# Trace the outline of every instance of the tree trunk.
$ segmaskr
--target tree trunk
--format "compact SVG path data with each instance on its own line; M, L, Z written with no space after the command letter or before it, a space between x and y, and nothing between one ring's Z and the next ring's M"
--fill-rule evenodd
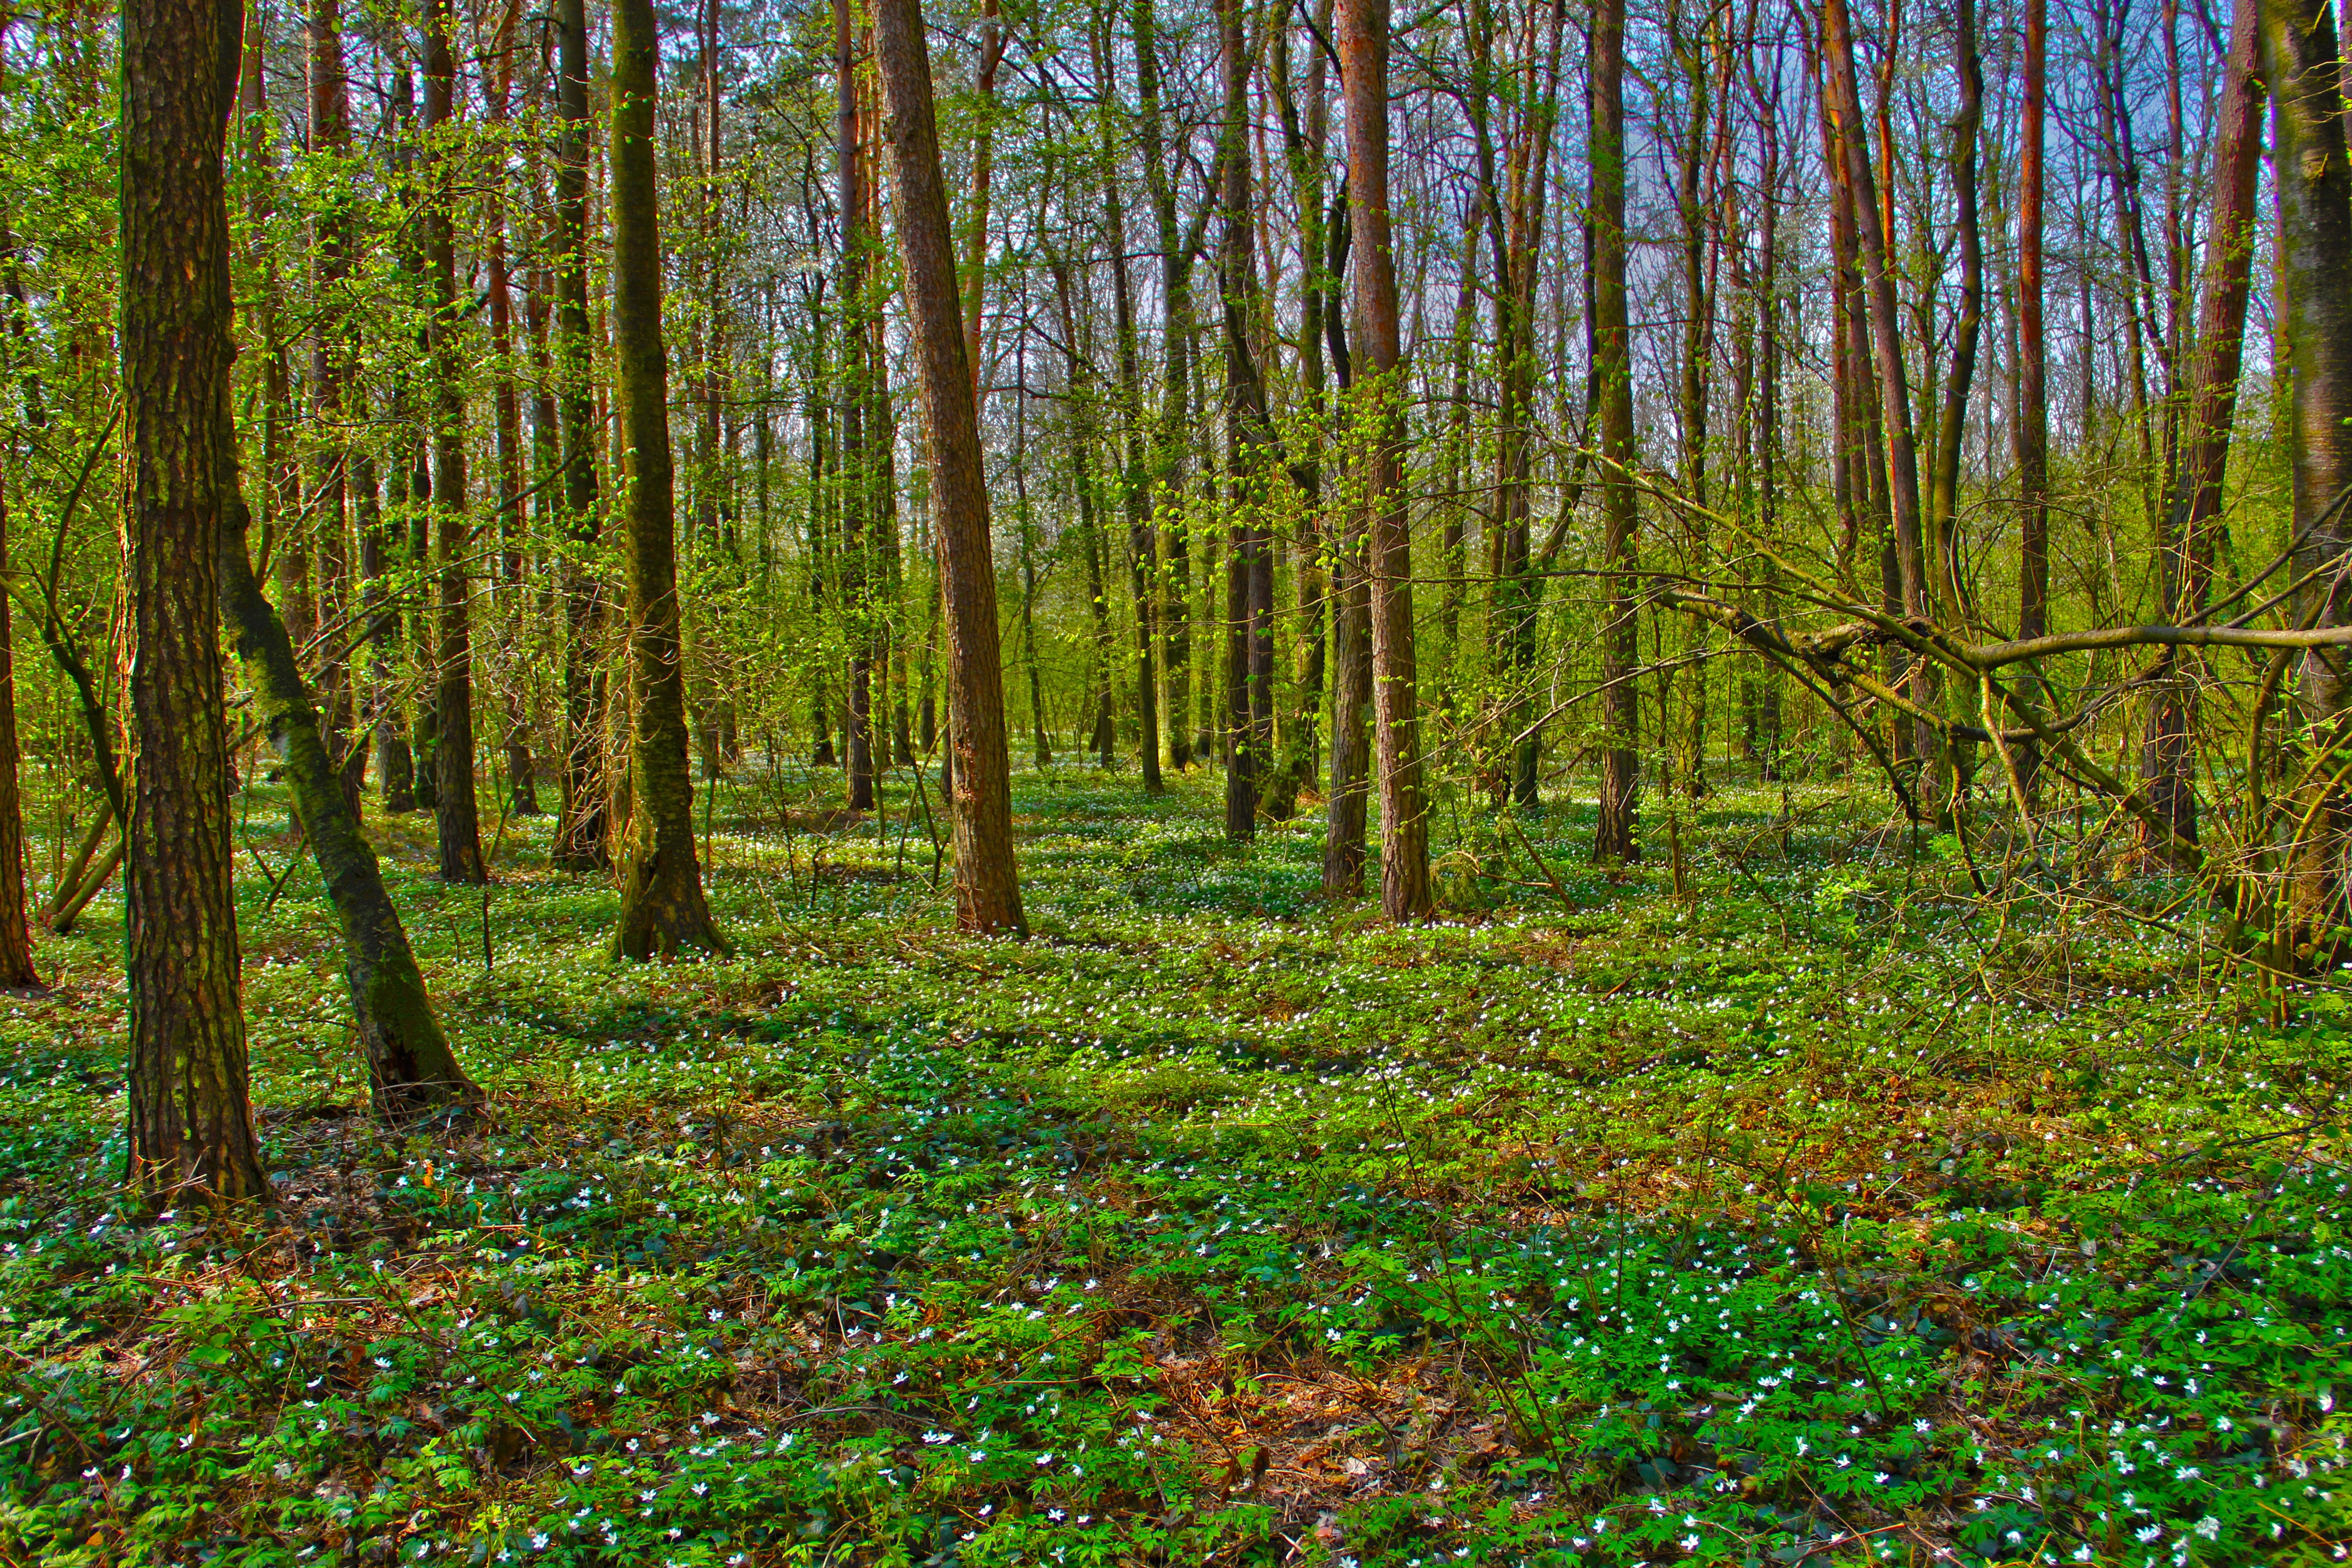
M475 789L469 602L465 372L458 339L464 312L457 297L455 267L455 207L457 181L447 140L455 131L451 0L426 0L424 57L424 130L435 179L426 214L425 235L435 309L431 328L434 363L432 507L438 552L434 761L438 871L443 881L471 884L486 883Z
M2049 590L2047 355L2044 329L2043 219L2046 178L2046 0L2026 0L2021 144L2018 275L2019 386L2015 444L2021 498L2019 637L2031 639L2046 633ZM2030 805L2039 801L2040 747L2028 740L2014 752L2019 781Z
M222 1202L266 1197L268 1190L251 1120L235 904L226 731L218 632L217 543L236 482L226 432L231 418L232 308L224 152L241 33L239 7L204 0L127 0L121 14L121 330L131 604L135 654L130 679L132 793L127 826L128 1186L159 1207L187 1192Z
M1331 662L1333 689L1327 831L1320 891L1328 899L1360 894L1366 854L1372 685L1369 587L1366 580L1364 509L1352 502L1342 509L1334 533L1331 595L1334 606ZM1340 300L1346 287L1351 228L1347 206L1340 204L1332 225L1323 329L1339 408L1351 408L1352 369ZM1344 475L1339 488L1343 496L1349 490Z
M351 480L346 377L353 345L342 315L352 252L351 219L340 201L331 196L313 225L313 287L317 317L312 332L311 373L316 428L309 510L317 540L320 597L329 622L336 628L320 672L324 743L337 768L343 799L353 816L359 812L367 749L354 738L352 685L342 626L350 612L350 559L344 514ZM310 142L313 153L338 159L349 156L350 132L347 84L337 0L315 0L308 21Z
M976 408L959 313L952 246L935 126L930 70L919 0L876 0L876 47L896 181L901 258L932 474L931 501L941 562L951 730L955 900L961 929L1025 935L1011 831L1010 793L995 583Z
M866 431L868 358L866 260L870 245L859 88L856 74L856 30L853 0L834 0L836 100L836 153L841 217L841 296L843 303L837 486L841 507L839 563L845 635L849 645L845 742L848 809L869 811L875 805L872 624L868 530L876 491Z
M2187 407L2159 551L2166 622L2180 626L2204 619L2242 363L2244 323L2249 301L2264 94L2260 53L2259 0L2237 0L2231 47L2220 100L2203 288L2194 352L2187 370ZM2142 760L2143 787L2171 837L2144 831L2143 841L2151 851L2168 851L2176 840L2197 841L2198 824L2194 787L2196 691L2188 675L2168 667L2172 682L2161 686L2149 717ZM2021 628L2021 636L2040 634L2047 627Z
M2292 376L2288 431L2294 491L2294 559L2303 625L2318 628L2344 625L2352 597L2339 567L2352 538L2345 492L2352 484L2352 166L2348 168L2337 37L2327 0L2267 0L2263 14L2263 60L2273 104L2273 159L2278 204L2277 275L2279 360ZM2285 932L2297 964L2331 967L2347 944L2347 801L2342 775L2347 687L2342 650L2305 650L2296 671L2298 707L2309 738L2294 808L2300 820Z
M1636 521L1631 469L1635 458L1626 293L1625 170L1622 92L1624 0L1598 0L1593 11L1589 55L1591 207L1593 234L1595 382L1604 528L1602 562L1611 572L1602 628L1601 779L1594 861L1608 867L1638 860L1639 708L1634 677L1638 655L1638 629L1633 603Z
M1364 486L1378 780L1381 810L1381 897L1383 912L1391 921L1419 919L1432 910L1417 711L1408 507L1401 476L1403 431L1397 293L1390 230L1388 88L1390 19L1387 0L1343 0L1336 21L1346 103L1351 222L1362 252L1356 269L1357 313L1367 364L1364 394L1374 401L1365 418Z
M1190 767L1194 750L1192 708L1190 611L1190 536L1181 516L1186 468L1184 430L1193 319L1191 287L1192 253L1198 235L1186 235L1178 225L1173 176L1169 166L1162 115L1153 0L1133 0L1132 34L1139 101L1139 129L1145 174L1160 246L1162 278L1163 376L1161 407L1153 434L1148 494L1174 513L1174 526L1164 530L1167 570L1155 616L1161 631L1169 765L1181 773ZM1203 220L1215 203L1202 207Z
M7 594L0 592L0 989L38 988L42 984L34 962L25 882L25 849L19 777L20 758L13 662L11 609ZM0 580L8 571L7 517L5 493L0 493Z
M243 507L232 501L218 542L223 615L263 714L285 740L284 772L344 937L347 985L370 1079L372 1108L378 1116L394 1124L443 1105L476 1103L481 1096L455 1059L359 819L349 810L283 621L264 596L247 556Z
M1230 530L1227 561L1228 657L1226 692L1232 752L1225 789L1225 830L1229 840L1245 841L1254 836L1259 803L1272 765L1272 564L1264 486L1272 436L1262 376L1248 335L1259 314L1248 127L1250 58L1240 0L1218 0L1225 118L1223 129L1220 266L1223 331Z
M674 529L674 474L667 407L667 369L661 319L663 279L654 138L659 34L651 0L619 0L614 11L611 162L613 214L613 332L617 366L616 391L633 463L625 546L628 580L628 636L635 715L631 741L629 842L614 951L627 958L670 957L686 949L727 951L706 902L697 859L683 683Z
M1130 584L1136 612L1136 703L1139 758L1145 793L1155 796L1164 790L1160 764L1160 727L1154 655L1158 539L1152 523L1150 472L1143 432L1144 417L1133 286L1129 270L1122 193L1118 183L1118 153L1112 117L1107 108L1101 118L1101 155L1113 289L1123 443L1120 465L1121 497L1127 523ZM1094 67L1108 102L1115 100L1109 18L1098 3L1092 30Z

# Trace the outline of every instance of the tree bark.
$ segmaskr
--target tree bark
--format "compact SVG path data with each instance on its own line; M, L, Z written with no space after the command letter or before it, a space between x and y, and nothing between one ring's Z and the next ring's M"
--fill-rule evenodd
M2244 322L2249 303L2264 91L2262 75L2259 0L2235 0L2231 39L2219 105L2202 297L2194 349L2187 371L2187 405L2171 490L2167 501L2159 559L2166 622L2186 625L2204 619L2242 365ZM2142 833L2150 851L2168 852L2175 841L2197 841L2198 821L2194 786L2196 691L2186 676L2167 668L2177 679L2162 687L2149 716L2142 759L2143 788L2170 834ZM2047 625L2020 626L2021 639L2043 634Z
M654 140L659 36L651 0L618 0L614 12L611 159L613 204L613 332L617 367L616 390L632 463L625 547L628 576L629 659L635 698L630 752L630 823L614 953L631 959L668 958L688 948L720 954L728 949L706 903L695 843L675 550L674 471L667 407L667 367L661 319L663 279Z
M42 985L34 959L25 881L25 850L19 776L20 752L13 662L12 616L8 595L0 591L0 989L30 989ZM8 571L7 513L5 493L0 493L0 581L5 581Z
M2345 494L2352 483L2352 167L2347 162L2338 42L2328 0L2266 0L2263 11L2263 59L2273 109L2273 161L2278 213L2277 274L2279 359L2292 378L2288 423L2294 524L2294 568L2301 583L2301 622L2317 630L2345 625L2352 593L2339 569L2352 537ZM2347 692L2343 652L2315 647L2303 651L2296 671L2297 703L2309 737L2296 803L2294 878L2284 931L2296 963L2331 966L2347 945L2347 799L2341 775Z
M232 306L224 152L238 57L240 7L215 0L127 0L121 13L121 344L133 655L130 682L133 789L127 827L128 1186L160 1205L187 1191L220 1203L265 1197L268 1190L251 1120L235 904L226 737L218 634L217 539L236 480L228 469Z
M562 489L564 542L558 579L563 605L564 765L551 860L563 870L595 871L609 866L613 834L604 744L607 678L600 653L607 611L604 589L591 559L601 525L595 442L596 419L586 263L589 146L588 68L584 0L556 0L554 11L558 53L556 215L556 364L563 477Z
M2046 182L2046 66L2047 0L2026 0L2021 116L2018 275L2019 381L2016 447L2021 497L2019 637L2037 637L2046 632L2049 591L2047 353L2044 327L2043 215ZM2030 804L2039 800L2040 747L2027 741L2014 753L2019 781Z
M1218 0L1224 118L1223 130L1220 266L1223 330L1230 532L1227 552L1227 717L1231 747L1224 800L1226 835L1236 842L1253 838L1261 798L1272 764L1273 713L1272 561L1264 487L1272 435L1263 378L1248 337L1260 313L1247 128L1251 64L1240 0Z
M1373 698L1381 822L1381 898L1384 915L1397 921L1422 918L1432 909L1418 725L1408 509L1401 469L1403 432L1398 309L1389 213L1388 57L1391 26L1387 0L1343 0L1336 22L1346 102L1351 219L1361 250L1356 271L1357 311L1367 370L1364 394L1374 401L1364 423L1370 434L1364 457Z
M358 814L367 747L355 738L352 685L341 627L350 611L350 553L344 511L352 486L352 458L344 426L349 415L346 382L352 349L350 329L342 316L352 256L351 218L336 188L331 186L327 205L314 221L312 258L315 323L312 332L311 372L316 427L309 509L316 541L320 598L330 624L337 628L320 669L324 742L337 767L342 795L352 815ZM338 0L314 0L307 24L310 143L313 154L341 160L350 156L348 94Z
M1635 459L1626 290L1625 165L1622 91L1624 0L1596 0L1589 53L1589 150L1594 280L1594 368L1603 513L1602 564L1611 571L1601 632L1601 727L1599 813L1593 855L1596 863L1613 867L1638 861L1639 711L1635 676L1638 629L1633 603L1636 519L1631 469Z
M321 877L343 932L348 989L370 1080L372 1108L380 1118L395 1124L445 1105L478 1103L480 1094L458 1064L431 1001L374 853L347 802L284 622L264 595L247 556L244 507L232 500L225 517L218 546L223 617L263 713L284 739L284 772Z
M446 883L486 883L476 795L471 668L465 377L458 338L464 313L456 285L454 205L457 199L452 141L455 130L453 18L450 0L427 0L425 17L423 127L434 184L426 212L425 238L434 303L430 330L434 365L431 506L438 549L434 761L438 873Z
M875 37L898 204L898 232L909 319L932 474L931 500L941 563L953 766L954 891L960 929L1026 935L1013 848L999 627L989 517L971 372L965 355L947 204L937 142L930 70L919 0L876 0Z

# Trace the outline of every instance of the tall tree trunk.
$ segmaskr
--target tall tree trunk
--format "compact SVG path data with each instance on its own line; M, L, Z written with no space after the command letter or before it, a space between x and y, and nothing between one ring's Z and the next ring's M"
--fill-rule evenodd
M1369 589L1364 570L1365 532L1363 507L1351 501L1341 509L1334 528L1331 590L1333 602L1331 730L1328 800L1321 890L1327 898L1360 894L1365 857L1370 780L1370 727L1372 700ZM1339 201L1330 227L1323 331L1339 408L1351 409L1352 370L1341 300L1348 284L1351 228L1348 205ZM1349 494L1344 475L1340 494Z
M1373 696L1381 822L1381 895L1385 916L1397 921L1421 918L1432 910L1414 665L1408 502L1402 485L1402 388L1397 295L1390 225L1388 88L1390 19L1387 0L1343 0L1336 22L1346 104L1351 221L1362 250L1356 270L1357 313L1366 361L1365 395L1374 401L1364 423L1370 434L1364 455Z
M1597 0L1591 17L1589 53L1589 152L1593 242L1595 382L1603 513L1602 564L1611 571L1602 627L1601 779L1594 861L1608 867L1638 860L1639 712L1635 675L1639 634L1633 602L1636 527L1632 466L1635 459L1626 290L1625 160L1622 88L1624 0Z
M989 539L989 514L971 370L965 356L946 198L938 147L928 53L918 0L876 0L874 35L898 194L898 231L910 328L932 471L931 501L941 561L951 728L955 899L961 929L1026 935L1011 834L1009 773L993 563Z
M224 151L239 52L240 7L216 0L127 0L121 10L121 343L133 663L130 680L132 794L127 828L128 1186L160 1206L188 1191L219 1203L264 1197L268 1190L252 1124L235 904L226 729L218 632L217 539L236 485L229 442L232 304Z
M2329 0L2267 0L2263 8L2263 59L2273 106L2273 158L2278 210L2277 273L2279 358L2292 377L2288 432L2294 486L2294 570L2300 583L2301 622L2313 628L2344 625L2352 597L2340 568L2352 538L2346 492L2352 484L2352 169L2347 161L2338 41ZM2347 691L2341 650L2304 650L2296 674L2298 707L2309 738L2295 807L2300 821L2285 935L2297 963L2331 966L2347 944L2347 794L2341 771Z
M872 607L868 530L874 508L873 459L867 449L867 377L877 370L868 363L866 260L870 244L860 92L856 72L856 28L852 0L835 0L835 61L836 95L836 156L841 216L841 296L843 302L837 494L841 504L840 572L845 632L849 647L845 755L848 806L853 810L871 810L875 803Z
M1905 615L1923 618L1932 613L1922 528L1922 507L1907 371L1901 342L1895 269L1868 147L1862 131L1864 118L1845 0L1823 0L1827 61L1832 98L1843 129L1838 140L1857 220L1853 225L1865 274L1863 290L1882 414L1895 549ZM1921 658L1910 662L1911 699L1920 707L1934 712L1941 700L1935 664ZM1924 724L1916 731L1918 752L1932 764L1939 761L1938 734Z
M25 883L25 847L19 776L20 753L14 675L11 612L7 595L0 592L0 989L36 988L42 984L34 962ZM6 497L0 492L0 579L8 571Z
M2259 0L2236 0L2231 39L2219 105L2204 279L2194 351L2187 369L2187 405L2159 553L2166 622L2186 625L2204 619L2241 371L2244 324L2249 301L2264 94L2261 56ZM2196 841L2199 825L2194 788L2196 692L2188 676L2170 668L2149 716L2142 759L2143 789L2173 837L2160 841L2147 831L2142 839L2150 850L2166 850L2175 839Z
M2046 633L2049 591L2047 356L2044 326L2043 225L2045 173L2047 0L2026 0L2020 166L2018 292L2019 357L2016 447L2021 500L2019 637L2031 639ZM2039 803L2040 747L2029 740L2014 754L2020 781L2029 803Z
M479 884L488 880L480 846L474 773L467 485L466 404L459 331L465 312L457 298L455 266L455 73L451 0L426 0L424 57L424 128L428 162L436 174L426 216L426 242L434 304L431 329L434 365L432 508L437 538L438 590L434 754L438 872L443 881Z
M1264 489L1272 435L1263 379L1248 338L1260 312L1247 127L1251 60L1240 0L1220 0L1221 62L1224 96L1220 267L1223 326L1230 531L1227 568L1228 660L1226 690L1232 752L1225 789L1225 831L1235 842L1254 837L1259 801L1272 765L1272 561Z
M635 715L630 748L630 823L614 952L627 958L667 957L688 949L727 951L705 899L695 844L674 535L674 473L667 407L667 366L662 328L663 267L657 206L654 135L659 35L651 0L618 0L614 12L611 159L613 214L613 323L618 399L633 461L624 551L628 573L628 639Z
M1133 0L1132 41L1137 68L1143 166L1161 256L1163 353L1162 400L1151 443L1150 495L1174 513L1174 526L1162 530L1167 561L1162 598L1155 608L1163 640L1161 666L1165 680L1169 764L1181 773L1190 767L1194 749L1191 711L1190 538L1181 513L1186 479L1184 431L1194 323L1191 285L1192 254L1198 235L1186 235L1178 224L1174 178L1165 144L1153 0ZM1215 205L1204 203L1202 217Z
M496 685L502 690L504 729L502 743L510 810L517 816L535 815L537 809L526 683L521 667L524 598L522 547L525 530L525 463L504 181L493 176L486 203L488 235L486 261L494 382L494 423L498 480L496 530L499 546L494 632L498 662ZM490 58L485 62L484 92L494 146L504 149L511 87L515 8L500 11L492 31ZM321 550L321 580L324 586L325 551Z
M595 442L596 416L587 278L589 139L587 34L584 0L554 0L558 66L556 156L555 353L562 467L563 549L559 574L563 620L562 664L564 756L557 826L551 858L562 869L600 871L611 863L611 784L605 768L606 678L601 649L606 615L604 589L592 558L601 526Z
M342 627L350 612L350 552L344 515L351 476L346 378L352 350L351 330L342 315L352 253L351 217L333 186L313 225L313 323L310 369L316 415L309 512L317 541L320 599L334 629L320 674L324 742L338 771L345 804L354 816L359 812L367 749L353 737L354 707L351 667ZM339 160L349 157L351 141L347 84L338 0L314 0L307 24L310 145L314 155Z
M1130 585L1136 610L1136 703L1139 759L1145 792L1153 796L1164 790L1160 764L1160 727L1154 651L1157 630L1158 546L1151 511L1150 474L1144 433L1145 420L1133 287L1129 261L1123 200L1118 180L1118 148L1109 105L1116 100L1109 16L1098 2L1091 32L1094 67L1105 95L1100 152L1113 287L1122 435L1120 468L1121 500L1127 523Z

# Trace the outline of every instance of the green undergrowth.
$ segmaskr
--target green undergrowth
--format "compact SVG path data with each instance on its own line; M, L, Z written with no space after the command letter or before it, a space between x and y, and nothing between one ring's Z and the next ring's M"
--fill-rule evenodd
M489 894L430 881L425 822L383 827L398 894L489 1114L390 1134L366 1123L331 922L292 842L266 792L247 815L243 920L257 1103L279 1201L236 1222L128 1223L110 1189L122 1156L118 914L43 950L60 984L47 999L0 1002L0 1561L26 1563L2333 1563L2352 1541L2352 1300L2336 992L2254 996L2223 973L2160 883L2011 879L2005 900L1971 896L1999 868L1884 826L1843 794L1727 791L1675 822L1685 860L1608 879L1585 865L1591 810L1564 800L1516 827L1449 805L1442 922L1404 931L1315 896L1320 821L1269 829L1247 852L1223 842L1204 781L1143 803L1129 779L1025 775L1016 797L1032 941L974 942L950 931L922 815L896 789L881 822L820 809L823 779L747 779L708 802L713 900L740 943L730 960L640 968L602 963L612 889L544 869L544 820L505 822Z

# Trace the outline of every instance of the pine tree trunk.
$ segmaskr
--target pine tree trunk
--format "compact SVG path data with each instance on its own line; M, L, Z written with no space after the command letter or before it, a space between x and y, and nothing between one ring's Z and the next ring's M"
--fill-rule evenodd
M159 1207L187 1193L223 1202L265 1197L269 1192L252 1124L235 905L226 730L218 631L217 539L236 485L231 438L232 301L223 152L238 54L239 8L205 0L126 0L121 13L121 342L131 623L136 654L129 684L132 793L127 826L128 1186Z
M663 269L657 206L655 136L658 32L651 0L618 0L614 12L611 171L613 214L613 324L618 400L633 465L624 547L628 576L628 643L635 714L630 746L630 821L615 953L631 959L668 958L685 950L727 951L705 899L695 841L674 535L674 476L662 319Z
M947 204L939 154L928 53L918 0L876 0L876 49L898 195L898 224L913 348L932 472L930 497L941 563L951 734L955 899L961 929L1026 935L1012 841L1009 776L993 561L989 541L989 515L971 371L964 350Z

